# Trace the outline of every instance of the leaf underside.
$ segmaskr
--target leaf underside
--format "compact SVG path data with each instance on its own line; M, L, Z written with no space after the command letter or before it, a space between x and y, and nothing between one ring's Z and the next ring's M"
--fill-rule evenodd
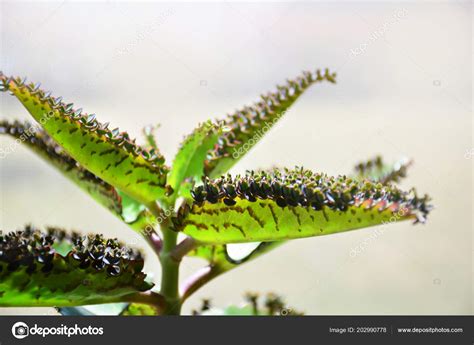
M120 133L118 129L108 130L108 124L102 124L97 121L94 114L83 114L81 109L74 110L72 104L64 104L60 98L53 98L33 84L26 85L21 79L8 78L0 73L0 86L3 91L8 91L18 99L51 137L70 155L84 167L103 180L126 193L136 200L146 204L162 197L168 191L166 187L166 175L169 169L163 165L165 159L155 150L146 150L134 143L126 132Z
M277 90L261 96L261 100L250 106L246 106L232 114L228 115L227 118L217 124L217 127L225 129L214 148L209 154L205 162L205 168L206 176L213 178L217 177L225 173L245 155L261 138L286 112L304 92L307 88L313 84L325 81L335 83L335 73L331 73L326 69L324 73L319 70L312 72L307 71L293 80L288 80L284 86L277 86Z
M174 219L176 227L201 243L216 244L283 240L330 234L372 226L384 223L412 219L423 222L430 209L427 196L419 198L414 191L403 192L395 187L376 184L370 181L360 182L343 176L333 177L298 168L294 170L275 170L270 173L247 174L246 176L233 178L228 176L215 180L206 180L203 186L199 186L193 190L194 202L191 206L185 205L180 209L178 218Z
M105 303L118 302L132 294L150 289L153 285L144 281L146 275L141 272L143 267L143 260L140 254L129 249L121 247L117 240L106 240L100 236L79 237L58 239L57 229L50 228L50 236L30 227L26 227L23 231L11 232L7 234L0 233L0 306L72 306ZM65 255L59 254L53 247L63 241L70 241L72 249Z
M0 121L0 134L6 134L20 140L30 149L56 168L68 178L82 189L92 196L92 198L110 210L113 214L120 215L122 212L122 203L121 198L114 187L104 181L85 169L59 146L45 131L27 122L21 123L17 121L13 122L4 121Z
M42 129L27 122L21 123L17 121L13 122L4 121L0 121L0 134L6 134L18 139L47 162L56 168L100 204L106 207L116 216L132 227L135 231L139 232L143 230L142 227L145 223L154 223L152 215L148 211L144 210L144 206L85 169L60 146Z
M214 271L214 278L219 275L235 268L244 263L251 261L285 243L285 241L275 241L271 242L262 242L249 254L244 258L240 260L235 260L230 257L227 250L227 245L202 245L197 247L187 254L190 257L195 257L203 259L207 261Z
M188 136L184 140L174 159L168 179L168 183L179 195L187 192L180 192L180 188L184 188L182 185L185 179L190 179L190 182L199 181L204 173L204 162L208 151L212 149L216 143L220 132L218 128L216 129L214 124L208 121L199 126Z

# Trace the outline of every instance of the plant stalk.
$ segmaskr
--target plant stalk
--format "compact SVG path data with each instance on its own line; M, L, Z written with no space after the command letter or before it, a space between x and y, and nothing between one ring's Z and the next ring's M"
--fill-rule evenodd
M209 265L209 266L204 267L199 270L185 282L181 289L181 298L182 304L188 298L195 292L210 281L223 272L216 266Z
M177 240L177 233L166 225L162 225L161 229L163 234L163 245L160 258L162 269L161 284L161 288L160 292L164 297L166 301L166 305L164 311L164 315L179 315L181 308L181 302L179 294L179 268L180 262L175 260L172 256L172 252L176 246Z
M166 217L160 225L162 236L161 247L159 251L159 258L162 268L161 285L160 294L165 298L165 305L163 311L163 315L179 315L181 310L181 300L179 294L179 268L180 262L173 258L172 254L177 245L177 233L172 228L171 220ZM149 210L158 218L163 214L159 204L153 203L148 206Z
M197 244L195 240L190 237L188 237L185 239L177 245L171 253L172 258L176 261L178 262L182 260L185 255L195 248L196 248Z

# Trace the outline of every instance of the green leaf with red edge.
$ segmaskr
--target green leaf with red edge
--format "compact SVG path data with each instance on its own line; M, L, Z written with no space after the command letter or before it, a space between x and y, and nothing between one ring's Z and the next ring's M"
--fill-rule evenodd
M206 180L204 184L193 189L194 203L190 206L186 203L178 213L178 217L174 220L176 228L193 238L199 243L216 244L277 241L338 233L391 222L407 220L423 221L431 208L428 197L419 198L414 191L404 192L395 187L366 181L362 182L343 176L333 177L298 168L294 170L275 170L271 172L249 173L234 178L229 175L215 180Z
M279 247L288 241L262 242L242 260L233 260L228 253L227 249L227 245L208 245L204 244L197 247L186 255L191 257L197 257L206 260L212 268L211 280L220 275L230 270L239 266L239 265L257 258L273 249ZM398 182L401 178L405 177L407 168L411 165L411 161L405 159L397 161L393 164L387 164L382 161L380 156L363 163L359 163L356 167L356 173L354 178L360 179L369 178L375 181L386 183L391 181Z
M205 169L206 175L212 178L217 177L225 173L243 157L278 121L298 99L304 92L311 85L325 81L335 83L335 73L330 73L327 68L323 74L319 69L313 72L306 71L301 75L292 80L288 80L284 86L277 86L277 90L261 96L261 100L250 106L246 106L232 114L228 115L225 119L216 123L216 127L225 129L214 148L210 151L205 163Z
M40 123L46 132L71 156L85 168L103 180L124 192L136 200L146 204L161 198L170 191L166 185L166 177L168 169L164 164L164 159L155 148L149 151L137 145L126 132L121 132L117 129L112 130L108 129L108 124L102 124L97 121L94 114L84 114L81 109L73 110L73 104L65 104L60 97L55 99L40 89L37 85L24 83L21 79L8 78L0 73L0 88L4 91L8 91L20 101L36 121Z

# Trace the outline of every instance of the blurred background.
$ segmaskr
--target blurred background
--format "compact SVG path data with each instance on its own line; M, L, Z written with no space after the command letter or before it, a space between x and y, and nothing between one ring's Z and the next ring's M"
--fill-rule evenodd
M1 69L6 75L25 76L80 108L142 140L141 129L146 124L162 124L156 135L162 151L170 162L182 139L202 120L217 118L257 99L259 95L303 70L328 67L338 73L337 84L319 84L311 88L269 134L232 171L236 173L252 168L300 165L330 174L351 173L356 162L382 154L386 162L408 157L415 161L401 187L416 186L420 193L430 193L436 208L425 225L413 225L408 222L388 226L373 240L374 228L330 236L296 240L209 283L184 305L185 314L199 306L202 297L211 297L216 306L241 303L245 291L276 292L284 296L289 306L310 314L473 314L472 172L474 156L472 137L472 6L471 2L311 3L212 3L42 2L1 1L0 6L1 45L0 49ZM0 160L1 188L0 229L14 230L29 222L38 225L56 225L85 232L101 232L147 250L141 238L23 146ZM0 98L2 119L29 119L26 110L13 98L3 93ZM55 314L52 308L2 309L0 314ZM181 273L184 278L204 264L199 260L185 260ZM147 270L158 278L161 270L148 250ZM14 141L0 136L0 147L6 148ZM354 248L364 248L358 255L350 255Z

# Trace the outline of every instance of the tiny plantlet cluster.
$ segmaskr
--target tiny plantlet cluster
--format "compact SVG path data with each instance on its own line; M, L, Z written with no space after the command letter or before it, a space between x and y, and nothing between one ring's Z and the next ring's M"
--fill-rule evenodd
M159 149L153 127L145 127L143 144L137 144L128 134L98 121L94 114L88 114L24 79L8 77L0 72L0 90L9 93L19 100L37 123L0 120L0 133L11 136L31 149L145 239L156 255L162 271L161 278L151 281L143 271L144 261L140 252L129 248L115 239L106 239L100 234L83 235L51 227L39 229L29 224L20 230L0 233L0 306L34 306L55 307L64 314L81 314L81 306L124 302L123 315L180 315L182 305L193 293L215 278L274 249L289 240L337 233L398 221L424 222L431 208L428 196L419 196L414 189L403 191L395 185L406 173L411 162L407 161L385 164L380 157L358 164L351 176L332 176L300 167L249 171L244 174L233 176L227 173L287 111L309 86L324 82L335 83L335 74L318 70L313 72L308 71L260 98L255 104L240 109L221 120L204 122L184 139L171 164L167 164ZM296 315L302 314L286 306L281 297L270 293L262 300L257 294L248 293L246 306L216 310L207 299L193 314ZM180 263L186 256L204 259L208 264L180 285L179 279ZM229 255L228 244L256 242L255 248L246 256L237 260Z

